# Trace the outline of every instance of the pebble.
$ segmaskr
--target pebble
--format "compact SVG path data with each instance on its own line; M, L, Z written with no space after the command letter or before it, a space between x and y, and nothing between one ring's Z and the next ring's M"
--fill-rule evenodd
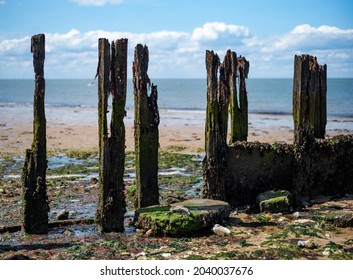
M164 258L170 258L171 257L171 253L163 253L161 256Z
M227 236L231 234L231 232L228 228L218 225L220 224L215 224L213 228L212 227L212 231L217 235L220 236Z
M300 216L300 212L296 211L298 212L295 212L292 214L294 218L298 219Z

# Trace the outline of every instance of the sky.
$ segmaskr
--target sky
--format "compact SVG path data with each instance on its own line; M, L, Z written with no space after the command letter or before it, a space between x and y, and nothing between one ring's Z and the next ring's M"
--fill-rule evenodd
M249 78L292 78L294 55L307 54L316 56L319 64L327 64L329 77L353 77L353 0L246 0L64 0L0 0L0 79L30 79L34 77L30 43L32 35L44 33L46 38L45 78L94 78L97 65L97 43L99 38L107 38L111 41L122 38L129 38L128 68L132 67L134 49L137 44L147 45L149 49L149 78L206 78L205 55L206 50L214 50L222 60L228 48L250 61Z

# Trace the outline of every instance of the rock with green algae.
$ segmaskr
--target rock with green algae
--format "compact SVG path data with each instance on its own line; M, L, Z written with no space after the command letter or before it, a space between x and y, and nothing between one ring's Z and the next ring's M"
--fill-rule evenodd
M279 213L280 212L288 212L291 210L292 206L292 196L290 192L285 190L272 190L259 194L256 199L256 200L259 206L261 212Z
M353 212L343 211L332 211L334 212L330 212L325 216L324 220L329 223L332 224L337 227L344 227L342 228L349 227L353 227Z
M135 214L135 226L140 229L153 232L153 235L158 236L170 236L175 237L188 236L205 231L209 231L215 224L219 224L228 218L231 210L229 204L223 201L207 199L192 199L165 206L157 205L139 209ZM170 211L177 208L176 207L188 208L189 212L185 211Z

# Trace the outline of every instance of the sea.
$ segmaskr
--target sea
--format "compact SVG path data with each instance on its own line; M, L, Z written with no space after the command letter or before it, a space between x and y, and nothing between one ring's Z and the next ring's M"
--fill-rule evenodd
M292 114L292 95L293 83L292 79L249 79L246 81L248 95L249 113L273 114ZM150 81L158 86L158 105L160 109L205 111L206 105L206 79L156 79ZM47 106L82 107L96 107L98 102L97 91L98 80L80 79L46 79L46 92L45 101ZM329 116L353 117L353 78L329 78L327 82L327 111ZM26 80L10 80L2 79L0 82L0 107L15 106L27 106L33 104L34 81L30 79ZM133 95L133 83L129 78L127 88L127 101L126 106L128 110L134 108Z

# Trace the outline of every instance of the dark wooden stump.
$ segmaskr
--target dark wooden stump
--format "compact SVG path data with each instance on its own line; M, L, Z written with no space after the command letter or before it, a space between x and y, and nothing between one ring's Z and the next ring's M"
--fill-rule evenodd
M326 96L327 88L326 84L327 74L327 70L326 65L320 66L317 62L316 57L308 55L303 55L301 56L295 56L294 61L293 103L294 133L294 141L296 145L311 145L314 141L315 138L324 138L327 120L326 107Z
M158 93L157 87L152 84L150 97L147 92L150 81L147 73L149 57L148 47L138 44L135 49L133 67L134 100L135 108L135 119L134 123L135 135L136 179L135 209L159 204L158 173L158 159L159 137L159 132L158 128L159 122L159 112L157 102Z
M26 150L24 166L22 172L22 193L21 226L23 232L33 234L46 234L48 231L48 216L49 208L46 185L46 171L47 167L46 148L46 131L45 104L44 100L45 96L44 62L45 58L45 34L32 35L31 50L33 54L33 62L35 77L34 103L33 140L31 149Z
M217 75L220 62L218 55L213 52L206 50L206 57L207 83L207 100L205 138L205 147L206 155L203 162L203 171L205 182L206 183L203 192L203 197L213 199L225 200L225 198L228 151L227 140L228 108L229 106L229 88L227 85L227 79L225 73L227 68L223 68L229 62L226 58L220 72L220 84L218 85Z
M99 152L100 168L99 191L99 197L98 206L96 214L96 222L98 230L102 232L117 232L124 231L124 216L126 206L124 192L125 186L123 178L124 173L125 153L125 128L124 123L126 98L127 64L127 49L128 43L127 39L121 39L112 44L110 54L110 45L108 39L99 39L98 95L99 139ZM108 104L108 98L110 90L112 97L112 109L110 131L110 136L109 136L107 120Z

